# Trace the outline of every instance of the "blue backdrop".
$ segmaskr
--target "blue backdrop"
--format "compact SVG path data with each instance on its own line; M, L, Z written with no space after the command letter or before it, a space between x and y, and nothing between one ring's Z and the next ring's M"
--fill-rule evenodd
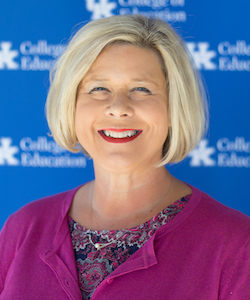
M44 106L48 89L48 71L56 58L64 49L68 39L78 26L91 20L118 14L133 14L138 13L156 16L172 24L186 42L206 83L209 95L210 111L210 129L208 134L186 160L177 165L169 166L170 171L179 178L207 192L220 201L250 215L249 191L250 144L249 122L250 104L249 88L250 56L250 17L250 0L219 0L202 1L196 0L51 0L36 1L30 0L1 0L0 9L0 196L1 203L0 216L0 228L8 216L26 203L41 197L69 189L93 178L92 162L81 154L72 154L58 147L49 136L44 114Z

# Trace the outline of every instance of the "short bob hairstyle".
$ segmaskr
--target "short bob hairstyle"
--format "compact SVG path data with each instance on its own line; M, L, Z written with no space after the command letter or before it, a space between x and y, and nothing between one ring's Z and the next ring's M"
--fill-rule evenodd
M106 46L118 43L124 43L153 50L157 52L162 62L168 90L168 111L171 124L163 149L163 158L159 165L178 162L185 158L188 152L195 148L204 133L206 125L206 106L205 95L201 81L196 71L191 57L184 43L177 33L167 24L161 20L138 15L123 15L110 17L93 21L82 27L72 38L65 51L55 64L50 75L51 84L47 99L46 108L47 120L53 137L60 146L72 152L79 152L80 150L75 131L75 117L76 97L79 84L101 52Z

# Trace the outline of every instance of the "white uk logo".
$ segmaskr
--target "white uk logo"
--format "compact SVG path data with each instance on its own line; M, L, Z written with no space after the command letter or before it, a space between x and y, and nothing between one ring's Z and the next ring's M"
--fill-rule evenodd
M16 50L11 50L12 46L12 43L10 42L1 42L0 45L0 69L4 69L5 67L12 70L19 69L19 64L14 60L17 56L18 58L19 52Z
M19 148L15 146L11 146L12 142L12 139L10 138L5 137L0 139L0 165L5 165L3 164L12 165L19 165L19 160L13 156L19 152Z
M214 152L215 154L215 148L213 147L208 147L208 140L206 139L202 139L204 140L201 140L196 149L195 149L188 154L189 157L191 157L190 165L194 167L205 166L214 166L216 165L216 161L210 157Z
M104 17L108 17L113 15L112 10L116 8L117 7L117 3L113 2L109 2L109 0L86 0L86 6L87 10L93 13L91 17L91 20L94 20L99 19Z
M201 42L197 43L190 42L186 44L193 58L198 69L213 70L217 69L217 65L211 60L215 57L216 57L216 51L210 50L209 49L210 46L209 43L205 42Z

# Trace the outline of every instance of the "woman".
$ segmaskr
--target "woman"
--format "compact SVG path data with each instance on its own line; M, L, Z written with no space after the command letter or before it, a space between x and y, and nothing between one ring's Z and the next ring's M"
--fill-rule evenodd
M53 136L59 145L71 151L79 151L80 147L94 160L95 180L69 191L30 203L9 218L1 234L0 299L129 299L167 299L171 300L218 299L250 299L250 220L247 216L224 206L199 190L173 177L163 165L182 160L198 143L204 131L206 110L203 101L202 88L183 43L171 27L162 21L139 16L117 16L91 22L78 31L57 63L52 73L51 84L47 102L47 118Z

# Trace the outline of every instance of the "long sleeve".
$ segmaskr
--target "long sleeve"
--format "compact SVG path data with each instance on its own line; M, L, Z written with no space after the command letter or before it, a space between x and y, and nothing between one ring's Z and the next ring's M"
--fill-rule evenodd
M250 240L243 249L239 252L239 256L234 258L235 262L234 268L232 269L231 273L227 274L227 280L222 287L220 296L220 300L250 300ZM226 272L227 270L223 271Z

